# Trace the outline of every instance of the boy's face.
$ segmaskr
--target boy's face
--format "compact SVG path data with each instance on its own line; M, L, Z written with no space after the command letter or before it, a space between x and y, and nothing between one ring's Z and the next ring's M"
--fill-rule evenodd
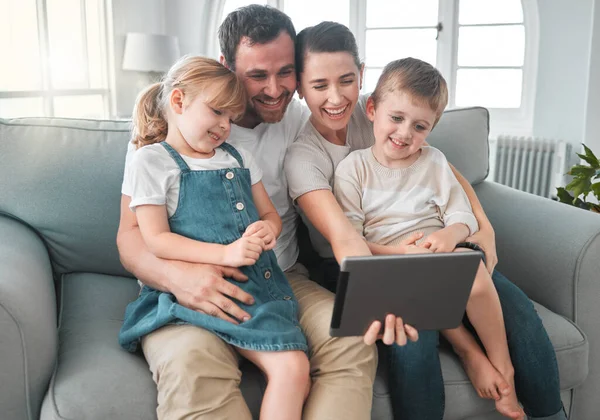
M425 103L415 100L413 96L400 90L386 92L376 107L370 97L367 104L367 115L374 125L375 145L374 152L379 162L385 166L392 168L408 167L418 158L420 150L433 127L437 117L436 113Z
M251 44L246 37L241 40L236 53L236 59L235 72L243 82L249 98L248 109L239 124L243 126L253 126L261 122L274 123L281 121L295 91L296 84L294 44L287 32L283 31L273 40L264 44Z

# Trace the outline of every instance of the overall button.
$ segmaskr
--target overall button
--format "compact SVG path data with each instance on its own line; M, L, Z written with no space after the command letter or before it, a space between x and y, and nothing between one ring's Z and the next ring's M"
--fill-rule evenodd
M242 211L245 207L243 203L239 202L236 205L236 209L240 211Z
M228 180L230 180L234 178L234 176L235 176L233 172L227 172L226 175L225 175Z
M285 300L289 300L287 301L291 300L291 297L290 296L284 296L283 300L284 299Z
M266 272L265 270L264 277L266 279L270 279L271 277L271 271L267 270Z

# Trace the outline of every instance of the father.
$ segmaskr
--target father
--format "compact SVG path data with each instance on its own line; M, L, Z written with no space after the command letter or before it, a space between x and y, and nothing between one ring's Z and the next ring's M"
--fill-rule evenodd
M288 186L283 170L283 161L287 150L308 118L308 110L292 97L296 87L294 55L295 31L290 18L275 8L253 5L235 11L228 15L219 30L222 61L242 79L250 98L246 114L232 128L229 142L250 151L263 169L263 182L282 219L283 228L275 250L280 266L285 271L299 303L300 323L308 339L313 385L304 410L304 419L365 419L370 417L373 384L377 361L376 349L359 338L330 338L329 329L334 295L308 279L306 269L297 263L298 249L296 235L297 215L288 195ZM239 357L233 348L211 333L191 325L168 325L143 338L142 347L158 389L158 415L160 419L196 417L250 419L251 415L239 389L241 373L238 367ZM158 259L149 253L142 239L134 213L129 211L130 191L126 168L121 201L121 217L117 241L122 262L127 269L151 287L172 293L182 305L226 320L241 319L248 315L236 305L234 299L251 305L253 298L223 278L228 276L240 281L246 280L239 271L232 268ZM405 329L400 322L396 328L391 323L387 332L399 344L406 343ZM379 329L377 324L365 341L373 342ZM411 339L416 339L416 331L406 327Z

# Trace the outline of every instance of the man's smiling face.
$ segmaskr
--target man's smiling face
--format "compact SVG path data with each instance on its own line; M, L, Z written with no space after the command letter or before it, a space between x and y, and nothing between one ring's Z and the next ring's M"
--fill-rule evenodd
M296 83L294 44L287 32L282 31L275 39L263 44L256 43L252 44L248 38L243 37L236 52L235 71L244 83L249 99L248 107L245 115L238 124L251 127L261 122L274 123L281 121L295 91Z

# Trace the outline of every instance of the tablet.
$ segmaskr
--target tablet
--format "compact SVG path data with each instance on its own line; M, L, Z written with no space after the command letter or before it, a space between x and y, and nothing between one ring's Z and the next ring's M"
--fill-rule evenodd
M358 336L364 334L373 321L378 320L383 321L388 313L403 317L403 321L419 330L436 330L456 328L462 321L468 299L483 253L476 252L416 254L357 257L344 258L341 265L330 331L330 336Z

